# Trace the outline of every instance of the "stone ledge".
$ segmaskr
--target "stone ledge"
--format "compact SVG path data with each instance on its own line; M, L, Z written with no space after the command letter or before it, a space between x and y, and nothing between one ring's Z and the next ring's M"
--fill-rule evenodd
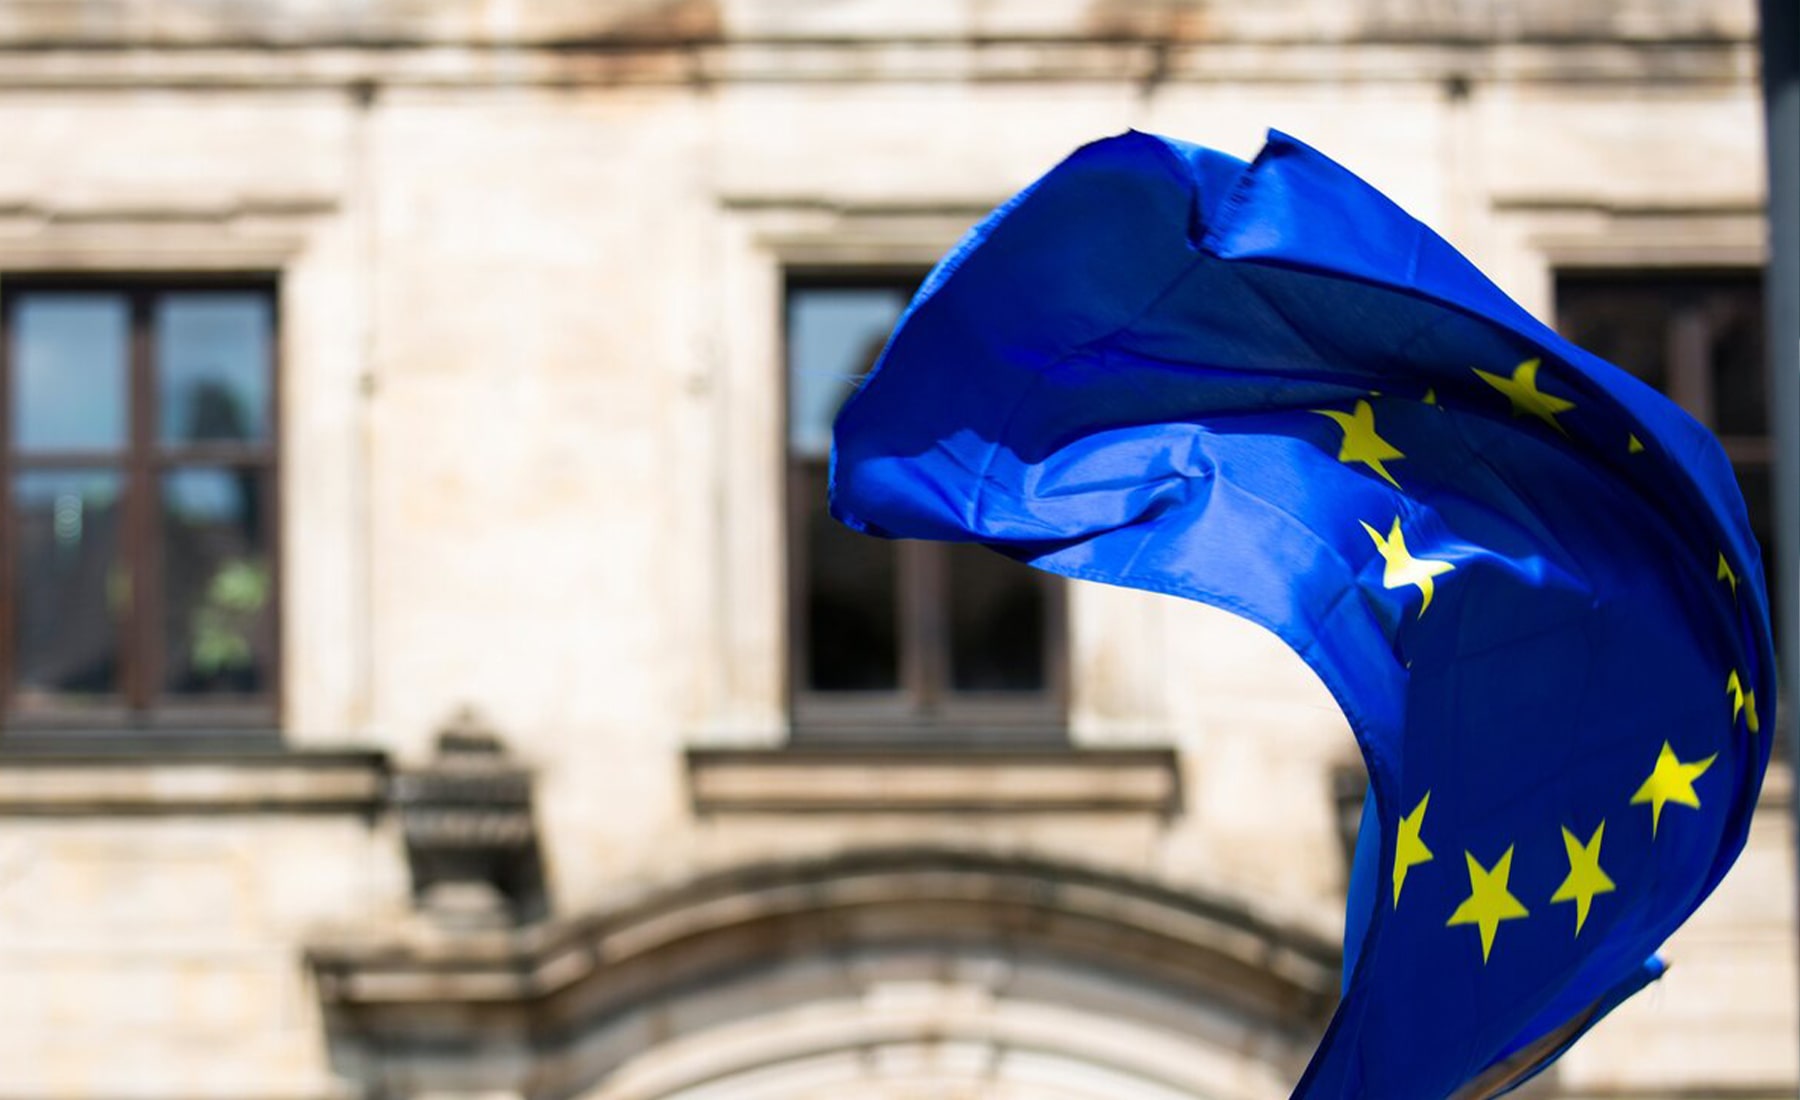
M199 753L192 754L45 752L0 754L0 816L77 816L218 813L379 813L385 803L388 780L387 759L377 751L348 750L342 751L263 751Z
M1172 815L1181 810L1182 793L1176 754L1168 749L1085 750L1065 747L1010 748L938 746L832 746L759 750L689 749L686 759L690 793L696 813L843 813L956 812L1013 813L1130 812Z

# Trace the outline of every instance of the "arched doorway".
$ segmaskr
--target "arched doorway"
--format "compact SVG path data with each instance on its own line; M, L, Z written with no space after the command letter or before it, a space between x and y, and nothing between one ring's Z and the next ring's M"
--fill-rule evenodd
M1061 1100L1257 1100L1285 1096L1329 1014L1335 990L1337 948L1310 935L1260 919L1241 903L1041 859L910 848L736 868L602 912L481 943L317 949L313 957L338 1066L386 1097L515 1095L540 1100Z

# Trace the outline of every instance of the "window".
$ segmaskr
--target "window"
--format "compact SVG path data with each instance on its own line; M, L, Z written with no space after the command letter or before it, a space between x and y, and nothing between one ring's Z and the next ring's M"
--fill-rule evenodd
M0 690L7 725L269 725L276 711L276 464L275 305L272 283L260 281L137 282L9 279L0 302L0 470L4 486L0 555Z
M1768 388L1761 275L1754 271L1625 271L1581 270L1558 273L1555 305L1563 335L1625 369L1669 395L1718 436L1734 466L1762 552L1773 599L1779 607L1778 572L1774 567L1773 453L1768 416Z
M826 507L827 471L832 422L839 407L876 358L919 280L902 276L795 277L789 279L786 292L788 524L791 695L796 732L945 733L960 737L1061 735L1065 678L1063 590L1053 577L976 546L882 540L853 532L829 518Z

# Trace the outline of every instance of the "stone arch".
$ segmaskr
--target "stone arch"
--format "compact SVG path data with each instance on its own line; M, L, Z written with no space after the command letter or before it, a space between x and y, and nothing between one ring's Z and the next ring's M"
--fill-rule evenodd
M413 945L319 947L312 953L338 1065L385 1096L510 1095L541 1100L787 1100L848 1096L878 1100L1257 1100L1285 1095L1333 1004L1338 959L1335 945L1261 917L1239 901L1034 857L909 848L735 867L579 917L517 933Z

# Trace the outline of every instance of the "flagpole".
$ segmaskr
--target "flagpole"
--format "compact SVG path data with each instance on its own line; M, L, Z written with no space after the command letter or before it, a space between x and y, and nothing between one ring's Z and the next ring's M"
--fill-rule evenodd
M1765 282L1766 318L1774 426L1777 442L1776 501L1778 568L1781 580L1778 626L1786 649L1782 659L1783 723L1791 761L1800 766L1800 632L1800 7L1792 0L1760 0L1760 20L1767 151L1769 258ZM1794 798L1796 837L1800 841L1800 796ZM1800 842L1796 845L1796 866L1800 869Z

